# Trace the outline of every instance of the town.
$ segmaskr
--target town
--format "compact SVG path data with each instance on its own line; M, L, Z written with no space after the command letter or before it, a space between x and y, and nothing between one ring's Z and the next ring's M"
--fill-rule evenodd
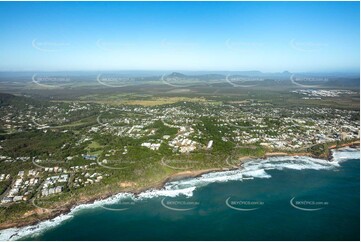
M252 154L252 150L264 151L303 152L316 145L321 144L351 141L359 139L359 110L309 106L293 107L281 107L251 99L238 102L180 102L172 104L153 106L121 105L116 106L103 104L72 102L67 103L55 102L41 108L27 103L23 106L9 105L0 107L0 123L4 130L13 136L0 140L0 163L6 173L0 174L0 205L7 206L18 203L44 199L107 183L115 178L120 180L129 178L129 169L139 166L146 167L147 158L155 156L160 164L165 164L162 157L167 156L175 158L203 153L217 155L239 149L247 150L248 154ZM314 96L314 92L299 91L301 94ZM18 164L19 170L11 168L11 164ZM36 143L37 148L32 150L31 143ZM141 175L147 171L136 171ZM128 173L123 172L127 169Z

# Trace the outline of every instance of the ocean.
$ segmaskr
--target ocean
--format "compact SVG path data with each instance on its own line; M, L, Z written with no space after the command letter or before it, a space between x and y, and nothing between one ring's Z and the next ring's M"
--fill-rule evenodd
M146 191L135 198L132 194L119 194L111 198L91 204L76 207L70 213L36 225L18 229L9 229L0 231L0 240L168 240L360 240L360 149L344 148L333 153L334 158L331 162L307 157L274 157L262 160L249 161L239 170L210 173L197 178L167 183L163 189Z

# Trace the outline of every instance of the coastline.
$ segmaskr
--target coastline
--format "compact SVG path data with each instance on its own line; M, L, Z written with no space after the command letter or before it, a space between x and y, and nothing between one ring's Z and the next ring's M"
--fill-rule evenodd
M302 152L297 153L275 152L270 152L261 157L251 157L247 156L239 158L239 165L229 168L215 168L191 171L191 170L174 173L164 178L163 180L147 186L139 188L126 188L121 191L115 192L103 190L106 192L92 195L82 196L75 200L66 201L61 207L55 210L36 208L25 213L24 217L30 216L34 214L43 216L40 218L35 218L32 220L20 222L16 221L7 222L0 224L0 230L12 228L19 228L27 226L35 225L43 221L53 219L61 215L67 214L80 205L92 204L96 201L99 201L107 199L120 193L131 193L136 196L143 192L154 189L162 189L167 182L199 177L205 174L215 172L235 170L241 168L244 163L250 160L259 159L265 159L271 157L298 156L305 156L322 159L331 160L332 158L332 151L328 157L316 157L310 153ZM328 147L329 150L337 149L349 146L352 147L360 147L360 141L355 141L347 143L338 146L334 145Z

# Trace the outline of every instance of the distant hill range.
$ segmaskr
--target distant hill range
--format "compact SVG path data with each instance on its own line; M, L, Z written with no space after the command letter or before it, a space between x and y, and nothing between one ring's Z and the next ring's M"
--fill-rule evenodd
M359 88L360 84L360 78L355 74L338 74L300 73L294 74L288 71L276 73L265 73L258 71L240 71L236 72L231 72L227 73L223 72L219 73L209 73L197 72L188 74L184 74L179 72L174 72L164 77L169 78L177 78L179 83L183 78L185 82L189 79L212 83L217 83L224 82L224 80L228 80L228 82L235 85L235 86L243 84L262 83L262 86L282 86L295 85L300 87L304 86L309 88L312 86L319 88L328 88L332 87L339 88Z
M177 86L183 83L198 85L200 83L212 85L244 85L248 85L256 83L261 84L263 88L268 86L281 87L313 86L320 88L351 88L355 89L360 87L360 81L359 74L355 73L292 73L288 71L269 73L263 72L256 70L250 71L214 71L210 72L202 71L179 71L175 72L159 71L109 71L101 73L104 78L108 75L115 76L127 77L132 78L135 84L159 84L163 76L167 83L176 82ZM23 84L32 84L32 76L36 73L38 77L45 76L55 76L59 77L64 76L69 77L69 79L80 86L84 87L88 85L98 85L97 78L100 72L81 72L76 72L0 72L0 84L6 87L16 87ZM72 83L64 83L67 85L72 86ZM55 83L48 83L52 85Z

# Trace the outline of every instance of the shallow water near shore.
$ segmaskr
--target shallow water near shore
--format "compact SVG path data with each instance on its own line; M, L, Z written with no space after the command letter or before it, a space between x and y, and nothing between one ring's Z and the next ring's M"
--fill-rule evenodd
M9 229L0 232L0 239L43 240L359 240L360 158L359 150L346 148L335 152L332 162L305 157L275 157L247 162L240 170L212 173L196 178L167 183L164 189L145 192L136 197L131 194L120 194L104 201L77 207L71 213L37 225L19 229Z

